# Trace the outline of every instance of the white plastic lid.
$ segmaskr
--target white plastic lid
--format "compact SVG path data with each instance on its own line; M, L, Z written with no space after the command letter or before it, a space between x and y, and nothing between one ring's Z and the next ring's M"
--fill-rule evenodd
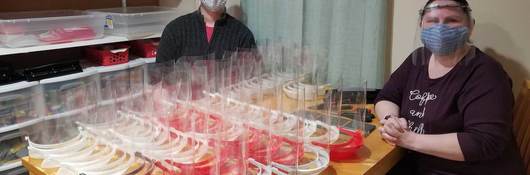
M41 84L48 84L53 83L66 81L86 77L93 75L97 73L97 71L93 69L87 69L82 72L74 74L57 77L46 79L40 81Z
M129 64L128 63L124 63L122 64L115 65L109 66L104 66L96 67L98 73L104 73L117 71L122 70L128 69L129 68Z
M164 7L156 6L143 6L139 7L113 8L99 9L89 10L92 12L104 13L116 15L130 16L135 15L157 14L170 13L176 13L176 10L173 8Z
M155 63L156 62L156 58L143 58L144 62L148 64L151 63Z
M0 86L0 93L4 93L14 91L31 87L38 85L39 83L35 81L31 82L24 81L16 83Z
M131 61L128 63L130 65L127 67L132 68L146 64L146 62L142 59L138 59Z

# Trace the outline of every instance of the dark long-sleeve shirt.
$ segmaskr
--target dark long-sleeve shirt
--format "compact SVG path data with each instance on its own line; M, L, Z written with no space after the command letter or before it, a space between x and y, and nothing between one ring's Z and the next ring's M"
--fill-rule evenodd
M255 39L251 31L242 23L228 14L225 13L221 19L216 22L210 44L207 39L206 26L202 15L198 9L197 11L180 17L174 20L167 25L163 32L157 54L157 62L164 62L170 60L176 60L183 56L206 56L215 53L215 57L218 59L222 57L225 51L235 51L239 49L248 49L256 47Z
M481 51L475 48L450 71L445 75L436 79L429 78L428 71L428 65L431 54L428 49L420 48L410 55L400 67L393 73L376 100L376 102L384 100L390 101L400 106L400 115L408 120L409 129L414 132L422 134L436 134L457 133L457 137L466 162L453 161L415 152L410 154L419 174L461 174L516 175L523 174L521 158L518 153L512 132L512 110L514 103L511 80L500 64Z

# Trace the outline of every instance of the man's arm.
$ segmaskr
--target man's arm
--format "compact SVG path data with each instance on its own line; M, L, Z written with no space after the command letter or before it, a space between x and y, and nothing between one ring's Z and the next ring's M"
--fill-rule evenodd
M178 59L179 56L180 58L180 51L181 49L177 42L178 41L176 35L177 30L173 29L172 24L173 23L169 23L165 28L162 34L161 38L157 52L157 55L156 62L160 63L161 62L165 62L170 60L174 60Z

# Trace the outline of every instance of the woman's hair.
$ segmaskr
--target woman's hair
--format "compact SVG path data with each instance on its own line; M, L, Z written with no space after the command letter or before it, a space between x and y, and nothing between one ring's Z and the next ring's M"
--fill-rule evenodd
M469 6L469 2L468 4L467 0L451 0L457 3L461 6L463 11L467 16L471 18L471 8ZM420 16L422 19L425 14L429 5L435 1L437 0L428 0L424 7L420 12Z

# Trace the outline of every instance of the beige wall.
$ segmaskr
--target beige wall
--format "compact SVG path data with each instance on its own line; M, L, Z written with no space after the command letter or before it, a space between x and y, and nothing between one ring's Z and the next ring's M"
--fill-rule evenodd
M197 0L160 0L160 6L166 6L175 7L179 9L179 13L182 15L192 12L198 8L199 1ZM240 0L228 0L227 5L228 13L237 18L240 18L241 15Z
M514 81L514 92L517 93L524 79L530 79L530 15L527 11L530 6L530 0L469 0L476 22L476 26L472 38L475 44L481 49L501 62ZM394 71L408 55L418 43L413 41L418 29L418 11L426 1L424 0L394 0L393 17L392 41L390 62L392 71Z

